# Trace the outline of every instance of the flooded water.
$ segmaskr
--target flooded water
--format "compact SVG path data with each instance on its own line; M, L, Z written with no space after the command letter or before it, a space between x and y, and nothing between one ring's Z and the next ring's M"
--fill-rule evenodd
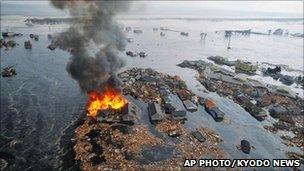
M128 37L133 38L134 42L127 44L126 51L130 50L138 52L143 51L147 52L148 56L144 58L126 56L124 52L119 55L126 61L126 65L122 70L134 67L149 68L172 75L180 75L191 90L204 97L211 97L217 101L221 110L226 114L226 120L219 123L214 121L210 115L201 107L195 113L188 113L188 120L184 125L191 130L202 124L215 130L224 141L221 145L231 158L285 158L285 151L298 151L298 149L283 145L279 136L267 132L262 126L271 122L271 117L260 123L238 105L213 93L207 94L199 90L204 89L195 78L196 71L175 66L185 59L189 60L204 59L211 55L220 55L232 59L243 59L254 62L267 62L275 64L285 64L295 69L303 70L303 38L296 38L288 36L272 36L252 35L248 37L233 36L231 42L232 49L227 51L227 41L222 33L217 35L215 31L226 29L251 29L255 31L266 32L270 29L282 28L294 33L303 31L303 21L256 21L180 20L119 20L124 25L143 30L143 34L135 34L131 32L125 32ZM69 59L69 54L60 50L51 51L45 47L51 42L47 39L47 34L58 32L65 29L68 25L39 25L32 27L24 26L24 17L14 16L6 16L1 18L1 31L10 31L19 32L24 35L13 39L20 45L8 51L1 49L1 70L5 67L11 65L15 67L18 75L11 78L1 78L1 103L0 128L1 134L13 137L22 143L22 148L19 152L20 165L22 160L26 159L25 169L33 165L40 165L31 169L39 169L45 165L51 167L56 161L57 148L56 143L64 128L79 116L85 105L86 95L81 93L77 83L71 79L65 69L67 63ZM243 139L248 140L255 148L250 155L238 151L235 146ZM39 33L39 42L32 41L33 45L32 50L25 50L23 45L24 41L29 40L29 33ZM163 27L175 30L189 32L189 37L180 36L179 33L166 31L162 38L159 31L153 31L152 27ZM200 41L200 32L208 33L205 41ZM293 90L303 94L303 90L292 85ZM158 151L148 151L147 156L158 154ZM269 81L259 76L255 76L263 81ZM281 83L271 80L274 84L281 85Z

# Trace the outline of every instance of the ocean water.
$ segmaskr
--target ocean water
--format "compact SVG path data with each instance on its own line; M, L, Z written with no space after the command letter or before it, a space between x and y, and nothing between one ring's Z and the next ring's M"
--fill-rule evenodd
M205 59L211 55L221 55L232 60L242 59L254 62L267 62L275 64L285 64L292 68L301 70L302 72L285 72L294 75L303 74L303 42L303 38L298 38L287 36L275 36L253 35L248 37L236 36L231 37L231 51L226 49L228 41L222 33L214 33L226 29L250 29L254 31L265 32L279 28L287 29L291 33L303 33L303 20L195 20L173 19L131 19L117 19L122 27L130 26L134 29L144 30L142 34L124 31L127 37L133 38L134 42L127 44L125 51L145 52L149 55L144 58L126 56L124 51L118 55L125 60L126 64L123 70L134 67L150 68L172 75L180 75L186 82L189 88L201 96L215 98L220 108L228 115L229 123L225 125L214 121L201 107L197 113L187 115L190 122L186 123L188 127L203 124L217 131L224 140L223 147L230 157L237 158L285 158L285 151L299 151L299 149L285 146L279 136L268 132L261 126L273 122L269 116L263 123L257 121L238 105L227 99L220 97L213 93L207 94L201 91L202 87L195 78L197 72L191 69L181 68L175 65L186 59L190 60ZM1 48L1 68L12 65L16 68L18 75L12 78L1 78L1 133L11 136L23 142L25 147L20 151L20 158L25 158L27 162L26 168L39 169L46 164L55 165L58 148L56 144L63 130L76 118L84 112L86 95L80 92L77 83L64 71L70 55L66 52L59 50L51 51L45 47L51 42L47 39L47 34L59 33L69 27L65 24L55 25L36 25L32 27L25 26L24 20L28 17L17 15L6 15L1 17L1 32L8 30L24 34L13 39L20 45L7 51ZM236 150L235 145L242 139L248 139L256 148L249 157ZM32 41L33 45L32 50L25 50L22 43L29 39L31 33L39 34L40 38L38 42ZM160 31L153 31L152 27L163 27L178 31L184 31L189 33L188 37L182 36L177 32L165 31L165 36L160 36ZM269 83L283 85L279 82L258 75L253 78ZM208 34L205 41L201 41L199 35L202 31ZM292 84L292 89L301 95L304 91ZM31 159L30 155L38 157ZM94 49L90 50L94 53Z

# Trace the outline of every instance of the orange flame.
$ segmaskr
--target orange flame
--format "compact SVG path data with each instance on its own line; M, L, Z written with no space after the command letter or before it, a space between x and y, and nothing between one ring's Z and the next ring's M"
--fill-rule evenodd
M127 100L121 95L119 91L114 89L115 88L111 88L107 87L106 90L101 93L96 91L92 91L87 95L89 95L88 99L87 108L87 116L94 117L96 117L97 113L100 111L107 109L119 109L123 107L123 106L127 104Z

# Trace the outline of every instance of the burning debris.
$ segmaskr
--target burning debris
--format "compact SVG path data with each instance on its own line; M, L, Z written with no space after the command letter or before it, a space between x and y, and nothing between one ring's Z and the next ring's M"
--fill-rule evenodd
M108 109L112 110L116 110L120 109L126 105L127 104L127 100L120 94L119 90L115 89L111 87L106 87L102 93L95 91L89 92L88 102L87 107L87 116L93 117L97 117L96 116L99 111L107 110Z
M214 158L220 158L225 157L225 153L217 146L222 141L219 136L212 131L201 126L196 129L200 133L193 134L183 125L183 121L172 119L171 115L167 115L163 113L164 102L161 98L170 97L179 98L178 93L181 88L184 93L180 96L190 101L193 95L191 91L187 90L183 81L179 78L159 73L151 69L141 69L135 68L123 72L118 75L124 83L122 86L123 94L128 94L134 97L125 102L122 108L106 110L98 110L104 106L113 106L111 105L104 105L105 94L94 94L89 98L88 107L88 111L92 106L96 107L91 110L94 116L97 110L96 120L94 117L86 117L84 123L77 128L75 132L75 143L74 150L76 154L76 159L81 162L81 169L87 170L126 169L133 169L140 170L145 169L149 170L162 169L178 169L182 168L182 161L186 158L193 157L197 158L207 156L211 156ZM127 125L120 120L125 107L131 104L135 105L138 121L131 125ZM156 126L142 125L142 123L150 124L145 118L149 119ZM114 117L106 117L110 122L99 119L101 115ZM113 91L112 94L121 96L119 92ZM181 107L183 104L180 99ZM176 140L171 141L172 137ZM115 122L116 115L118 118ZM116 99L112 97L108 99Z

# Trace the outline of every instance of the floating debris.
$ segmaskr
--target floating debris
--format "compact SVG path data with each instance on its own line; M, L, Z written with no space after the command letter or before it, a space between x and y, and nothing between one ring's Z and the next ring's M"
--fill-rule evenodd
M141 52L140 51L139 56L143 58L147 56L147 53L145 52Z
M132 31L134 32L132 33L140 34L144 33L142 32L144 31L136 29Z
M138 54L134 52L130 51L127 51L126 54L127 56L136 57Z
M25 41L24 44L25 49L31 49L32 47L32 45L30 41Z
M206 111L213 117L215 121L222 121L224 117L225 114L219 109L214 101L210 99L206 99L206 101L204 103Z
M257 70L258 66L253 64L252 63L240 60L236 60L235 64L235 68L236 72L239 72L251 75L254 75Z
M210 56L206 59L208 59L219 65L235 66L233 65L235 65L235 61L230 61L226 58L219 56Z
M180 32L180 35L184 36L188 36L190 34L186 32Z
M17 75L17 73L15 69L15 68L12 67L14 66L8 66L10 67L5 67L1 73L2 77L13 77L13 76Z

